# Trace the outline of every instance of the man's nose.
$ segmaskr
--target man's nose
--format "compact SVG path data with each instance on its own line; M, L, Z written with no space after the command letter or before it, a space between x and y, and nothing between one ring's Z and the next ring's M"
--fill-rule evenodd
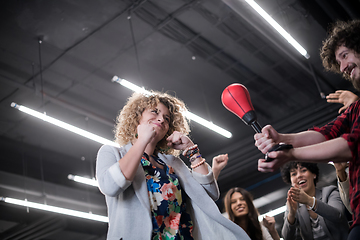
M344 72L345 71L347 67L347 63L343 61L341 61L340 64L340 70L343 74Z

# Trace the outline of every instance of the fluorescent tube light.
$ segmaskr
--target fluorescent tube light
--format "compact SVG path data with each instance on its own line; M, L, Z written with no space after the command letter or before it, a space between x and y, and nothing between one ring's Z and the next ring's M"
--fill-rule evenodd
M292 45L295 49L307 59L311 58L310 57L310 56L304 48L287 32L267 13L253 0L244 0L257 12L277 31Z
M198 123L216 132L221 135L225 136L226 138L230 138L232 137L232 133L216 125L211 122L204 119L188 111L187 111L185 112L184 113L185 117ZM120 84L136 92L142 93L150 95L152 93L124 79L119 78L117 75L112 78L112 82L115 82Z
M151 95L151 92L146 90L145 89L144 87L140 87L124 79L119 78L118 76L114 76L112 79L112 82L114 82L118 83L123 86L135 92L142 93L147 95Z
M198 123L216 132L221 135L225 136L227 138L231 138L232 136L231 132L228 131L216 125L211 122L204 119L188 111L184 112L185 117Z
M268 213L263 214L258 217L259 221L262 221L263 217L268 216L275 216L284 212L285 212L286 208L286 206L287 205L283 206L268 212Z
M68 179L81 183L93 186L98 187L98 182L94 179L87 178L75 175L69 174L68 177Z
M51 117L21 105L19 105L13 102L12 104L11 102L11 107L13 107L23 112L40 119L72 132L97 142L118 147L119 146L118 144L114 142L99 136L71 125Z
M38 209L61 214L77 217L92 220L103 222L108 222L108 217L99 215L72 210L53 206L42 204L26 201L28 200L20 200L12 198L6 197L0 197L0 201L21 206Z

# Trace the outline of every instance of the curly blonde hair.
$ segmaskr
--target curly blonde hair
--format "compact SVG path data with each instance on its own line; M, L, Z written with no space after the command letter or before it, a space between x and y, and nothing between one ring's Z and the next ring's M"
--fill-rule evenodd
M136 139L137 127L138 126L143 112L148 108L155 108L160 103L164 104L169 109L170 115L169 129L163 139L158 142L155 151L167 154L179 155L179 151L168 148L166 138L172 134L175 131L188 135L190 131L189 125L182 112L187 110L183 101L166 93L163 93L152 91L150 95L147 95L139 93L134 93L129 99L116 118L116 123L114 131L115 133L115 141L121 146L122 146Z

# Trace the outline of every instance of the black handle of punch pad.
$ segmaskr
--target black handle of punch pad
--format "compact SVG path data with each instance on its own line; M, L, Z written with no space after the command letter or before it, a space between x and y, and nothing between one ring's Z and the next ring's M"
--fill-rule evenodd
M268 153L267 152L265 155L265 162L270 162L275 159L268 157L268 154L269 153L273 151L280 151L290 149L291 149L294 147L290 144L280 143L276 145L269 149Z

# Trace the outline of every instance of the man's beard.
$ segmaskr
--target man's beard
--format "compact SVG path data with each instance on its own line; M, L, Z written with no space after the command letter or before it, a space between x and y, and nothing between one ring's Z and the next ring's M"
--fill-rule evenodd
M352 84L356 90L360 91L360 79L359 77L355 78L352 78L348 75L350 74L344 74L345 79L349 80Z

